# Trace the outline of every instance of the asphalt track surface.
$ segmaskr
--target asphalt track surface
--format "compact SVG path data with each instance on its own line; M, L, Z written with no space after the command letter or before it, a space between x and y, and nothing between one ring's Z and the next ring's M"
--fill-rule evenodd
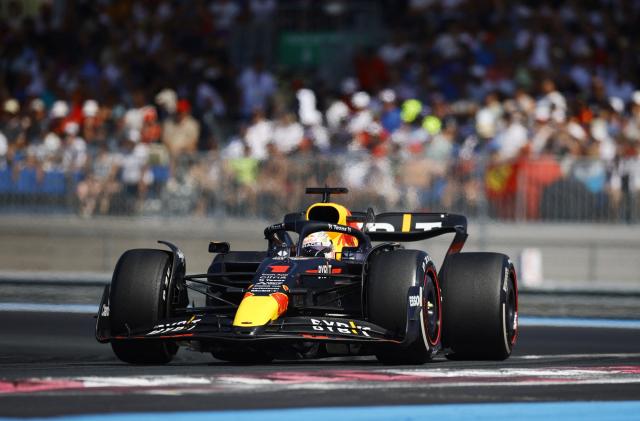
M108 345L99 344L93 338L94 318L88 314L5 311L0 313L0 417L25 417L84 414L284 408L473 403L599 401L636 401L640 398L640 329L617 327L590 328L580 327L522 326L516 350L510 359L502 362L470 362L448 361L443 356L424 366L384 366L371 359L360 358L281 362L264 365L234 365L214 360L211 356L182 349L175 360L168 366L130 366L117 361Z

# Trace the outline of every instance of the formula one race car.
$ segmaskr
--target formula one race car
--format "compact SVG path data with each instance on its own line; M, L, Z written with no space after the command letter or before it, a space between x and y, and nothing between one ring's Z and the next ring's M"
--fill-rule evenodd
M350 212L345 206L330 202L330 194L347 193L345 188L307 188L307 194L322 194L322 201L311 205L306 211L286 215L283 222L269 226L263 231L268 243L266 251L231 251L227 242L210 242L209 251L216 254L206 274L185 275L185 256L176 246L160 241L170 250L138 249L126 251L117 263L111 284L105 288L97 320L96 337L99 342L109 342L119 360L136 364L158 364L170 362L180 346L211 353L217 359L235 362L267 362L273 359L314 358L333 356L374 355L385 364L423 364L440 352L452 359L504 360L511 354L518 334L518 303L516 272L508 257L497 253L459 253L467 237L465 216L443 213L396 213ZM402 243L428 239L445 233L453 233L454 237L439 271L426 251L405 248ZM187 292L197 292L206 295L205 305L195 306Z

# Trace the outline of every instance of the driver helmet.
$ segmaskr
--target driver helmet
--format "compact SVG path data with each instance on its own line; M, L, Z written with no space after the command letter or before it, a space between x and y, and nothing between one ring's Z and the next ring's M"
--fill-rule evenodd
M311 234L304 238L302 245L302 251L304 256L320 257L324 255L325 258L335 258L335 254L333 244L327 232L320 231Z

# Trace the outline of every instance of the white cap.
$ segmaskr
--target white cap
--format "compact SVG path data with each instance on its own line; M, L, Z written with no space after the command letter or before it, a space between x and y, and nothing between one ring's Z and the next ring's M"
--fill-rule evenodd
M632 102L637 105L640 105L640 90L637 90L633 93L632 98Z
M31 110L36 111L43 111L45 108L45 104L43 100L39 98L36 98L31 101L30 106Z
M342 120L346 119L349 115L349 109L345 103L341 101L336 101L327 109L326 114L326 118L328 123L331 128L337 128L340 124Z
M618 113L620 113L624 112L624 102L621 98L617 97L610 97L609 99L609 103L612 108L612 109Z
M384 90L380 92L379 97L381 101L388 103L394 102L396 100L396 96L395 92L391 89L384 89Z
M50 117L53 118L62 118L66 117L69 112L69 108L65 101L61 100L56 100L58 101L55 101L50 111Z
M351 101L353 105L353 106L360 109L365 108L370 104L370 95L363 91L359 91L352 96Z
M79 130L79 126L77 122L69 121L71 122L67 122L64 126L64 132L68 135L74 136L78 134Z
M98 102L92 99L90 99L85 101L82 108L82 112L84 117L94 117L97 115L99 108Z
M177 95L175 91L169 88L165 88L157 94L155 98L155 102L159 105L163 106L169 113L175 112L177 104Z
M6 100L4 104L4 111L11 114L16 114L19 112L20 106L18 101L14 98L9 98L11 99Z

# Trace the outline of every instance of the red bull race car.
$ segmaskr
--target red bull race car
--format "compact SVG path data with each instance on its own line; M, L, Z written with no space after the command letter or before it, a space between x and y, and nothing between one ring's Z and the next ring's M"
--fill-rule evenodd
M135 364L161 364L170 362L180 347L211 353L216 359L233 362L266 362L276 359L317 358L335 356L375 355L379 361L389 364L423 364L441 352L449 359L504 360L511 354L518 335L518 299L516 273L507 255L486 252L460 253L467 236L467 222L464 216L455 214L402 212L376 214L370 209L365 212L352 212L340 204L331 202L330 195L348 193L346 188L307 188L307 194L322 194L322 200L301 212L287 214L282 222L267 227L264 231L267 246L265 251L232 251L227 242L211 242L208 251L215 254L207 273L187 275L185 256L171 243L160 241L167 249L136 249L125 251L116 265L111 284L105 287L97 318L96 337L99 342L110 343L115 354L122 361ZM426 251L409 248L404 244L427 239L452 232L453 239L439 270ZM191 294L203 294L206 298L199 307L194 304Z

